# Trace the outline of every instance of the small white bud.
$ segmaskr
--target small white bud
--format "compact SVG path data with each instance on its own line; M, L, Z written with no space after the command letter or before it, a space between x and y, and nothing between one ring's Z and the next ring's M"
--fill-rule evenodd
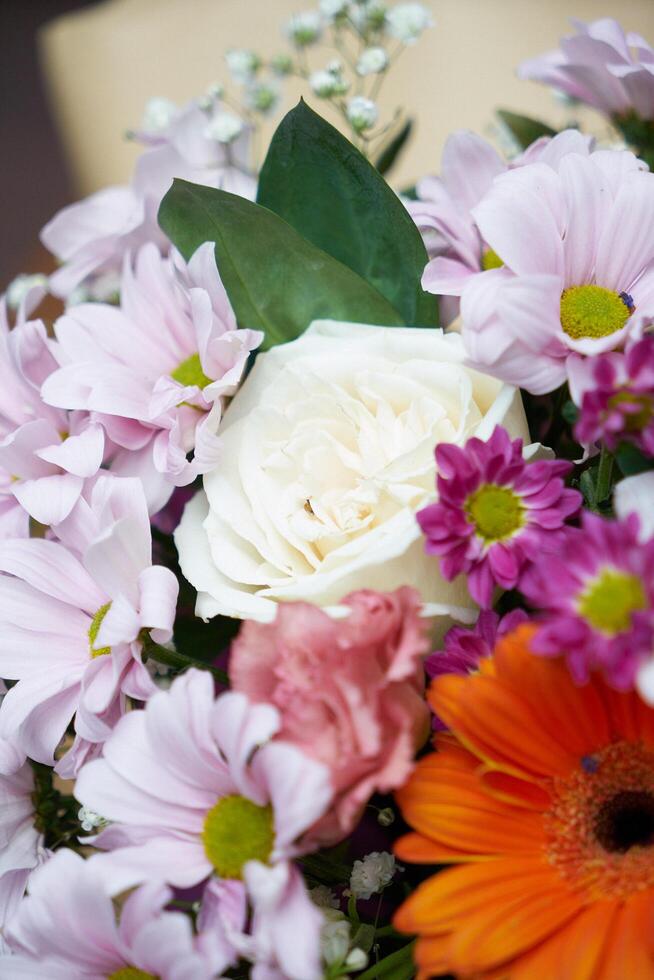
M320 37L322 30L322 21L319 13L312 11L306 11L292 16L286 26L286 32L291 41L298 47L303 47L315 43Z
M406 44L412 44L416 42L426 28L433 26L433 21L430 11L421 3L402 3L390 9L386 15L386 26L389 34Z
M382 0L364 0L364 2L358 2L351 7L349 17L360 32L365 32L369 30L381 30L384 25L386 16L387 6Z
M47 275L39 274L21 274L14 279L9 285L6 292L7 303L11 309L17 309L28 294L33 288L46 288L48 283Z
M323 925L321 933L321 951L323 959L327 964L342 963L347 957L351 939L349 922L343 917L337 920L328 921Z
M78 819L83 830L88 833L102 828L108 826L108 821L94 811L82 805L78 812Z
M388 65L388 57L386 51L380 47L372 47L363 51L358 60L356 67L357 73L361 76L366 76L372 74L376 74L384 71Z
M243 84L249 81L257 71L261 64L261 59L255 52L245 49L232 49L226 53L225 57L229 71L235 82Z
M355 861L350 879L350 889L353 896L358 899L369 899L372 895L381 891L390 883L396 871L395 857L387 852L371 852L362 859Z
M348 5L348 0L320 0L319 7L321 14L328 19L334 19L346 14Z
M240 135L243 130L244 125L242 120L233 113L226 111L220 111L213 116L204 128L203 134L207 139L214 140L222 144L228 144L232 142Z
M349 89L349 82L339 75L326 70L313 72L309 80L310 85L315 94L323 98L328 98L332 96L344 94Z
M152 135L160 133L166 130L174 119L178 112L178 107L172 100L161 97L155 97L148 100L146 104L141 122L140 129L145 133Z
M346 110L348 119L352 126L356 132L361 132L374 126L378 118L378 110L374 101L362 96L355 96L348 101Z
M326 71L338 75L342 74L343 70L343 66L342 62L338 58L334 58L327 63L326 67Z
M350 951L345 960L345 966L348 971L355 972L365 969L368 963L368 957L364 950L356 947Z
M290 55L285 53L281 53L274 56L273 57L270 64L273 72L280 76L288 75L293 69L293 61Z
M319 885L309 890L309 895L314 904L319 907L325 909L339 909L339 901L332 889L325 885Z
M246 100L248 107L263 114L266 114L273 110L277 103L279 98L279 91L277 87L271 83L265 82L254 82L248 88L246 94Z

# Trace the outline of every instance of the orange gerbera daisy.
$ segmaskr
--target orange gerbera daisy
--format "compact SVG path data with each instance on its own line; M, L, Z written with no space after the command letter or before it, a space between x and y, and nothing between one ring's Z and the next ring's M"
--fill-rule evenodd
M461 978L504 980L654 980L654 712L634 692L617 693L598 677L582 688L574 685L563 661L532 656L528 650L533 628L527 624L503 639L477 675L440 677L432 684L429 701L452 732L437 738L437 752L423 758L397 798L405 818L415 831L398 840L395 853L408 862L459 864L424 881L396 913L395 924L402 931L419 934L416 951L420 979L450 972Z

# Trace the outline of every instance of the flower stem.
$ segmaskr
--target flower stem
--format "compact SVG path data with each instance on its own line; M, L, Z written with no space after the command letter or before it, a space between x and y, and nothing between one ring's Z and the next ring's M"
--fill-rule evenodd
M597 476L596 493L596 499L599 504L608 498L610 491L612 482L613 462L613 456L603 443L602 445Z
M393 977L402 978L409 978L413 976L415 971L412 954L415 943L414 941L385 957L364 972L360 974L357 980L372 980L387 973L393 967ZM401 972L403 967L405 968L405 972Z
M145 656L160 664L179 670L183 670L193 667L211 672L216 680L224 685L229 686L229 678L225 671L213 665L167 648L153 641L149 633L143 631L140 637L142 643Z

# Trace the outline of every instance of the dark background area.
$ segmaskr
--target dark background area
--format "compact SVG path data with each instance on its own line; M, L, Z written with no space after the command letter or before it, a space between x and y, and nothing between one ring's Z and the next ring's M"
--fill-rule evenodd
M38 247L38 231L55 211L74 197L63 154L52 122L38 62L36 33L40 25L64 13L90 5L95 0L0 0L0 293L4 291L9 280L20 272L36 271L42 260Z

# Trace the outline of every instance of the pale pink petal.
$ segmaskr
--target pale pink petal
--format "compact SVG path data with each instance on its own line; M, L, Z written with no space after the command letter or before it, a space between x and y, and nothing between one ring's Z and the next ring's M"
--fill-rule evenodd
M101 465L104 451L104 435L102 427L96 424L91 424L78 435L71 435L61 443L37 450L37 454L40 458L57 466L68 472L80 477L89 477L95 474Z
M159 643L164 643L171 639L175 619L176 605L179 589L179 584L175 575L168 569L161 566L151 566L144 569L139 576L139 597L140 625L152 630L153 639Z
M5 541L0 549L0 570L19 577L39 591L76 609L83 609L92 616L107 599L75 556L59 543L43 539Z
M650 230L654 225L654 175L640 172L629 176L621 185L603 230L597 251L596 280L598 284L618 292L627 291L642 270L654 260L654 238Z

